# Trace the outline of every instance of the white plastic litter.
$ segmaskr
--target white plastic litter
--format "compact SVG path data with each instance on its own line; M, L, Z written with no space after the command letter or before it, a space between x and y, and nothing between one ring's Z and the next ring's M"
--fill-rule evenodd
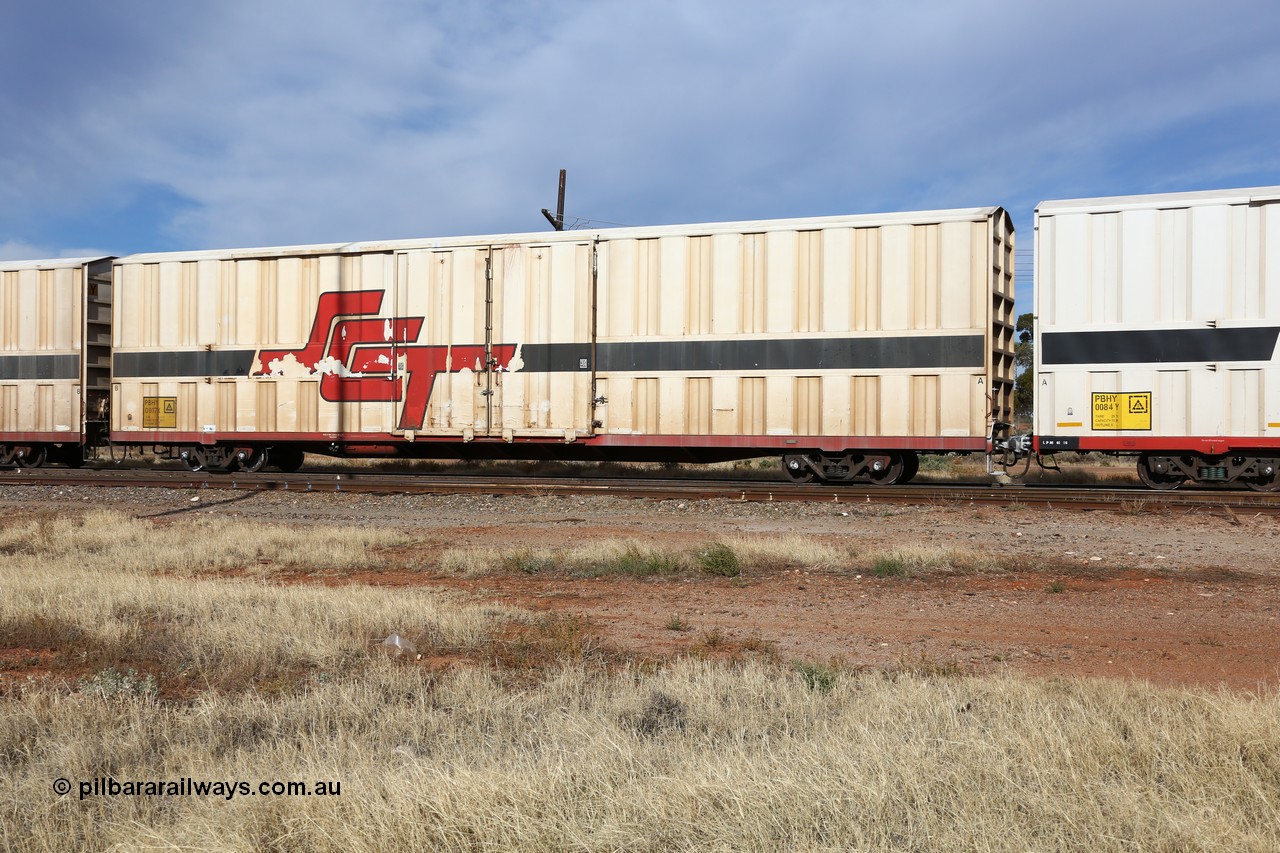
M415 645L410 641L397 634L393 633L382 641L379 645L379 650L390 657L397 658L421 659L421 655L417 653Z

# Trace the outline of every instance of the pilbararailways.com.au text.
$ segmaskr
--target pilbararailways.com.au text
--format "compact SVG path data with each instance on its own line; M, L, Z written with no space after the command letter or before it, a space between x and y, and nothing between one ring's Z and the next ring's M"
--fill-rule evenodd
M112 777L78 781L79 800L100 796L196 796L221 798L229 801L238 796L341 796L341 782L332 780L307 781L266 781L255 783L240 780L216 781L195 780L189 777L173 780L118 780ZM62 796L70 793L72 786L69 780L60 778L53 782L54 792Z

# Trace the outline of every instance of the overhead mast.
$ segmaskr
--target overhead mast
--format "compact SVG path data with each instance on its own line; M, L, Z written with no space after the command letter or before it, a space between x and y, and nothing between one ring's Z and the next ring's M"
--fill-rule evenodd
M559 176L558 195L556 213L553 215L548 209L543 208L541 212L551 224L556 231L564 231L564 212L566 177L566 169L560 169Z

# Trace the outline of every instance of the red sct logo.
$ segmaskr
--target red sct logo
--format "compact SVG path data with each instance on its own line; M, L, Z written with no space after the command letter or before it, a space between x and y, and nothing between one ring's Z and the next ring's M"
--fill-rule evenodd
M287 375L300 368L309 375L320 374L320 396L330 402L403 402L398 430L422 429L436 375L468 369L483 371L487 366L505 369L515 353L515 345L430 345L416 344L426 317L377 317L385 292L378 290L323 293L319 298L314 322L306 346L297 350L260 350L256 376Z

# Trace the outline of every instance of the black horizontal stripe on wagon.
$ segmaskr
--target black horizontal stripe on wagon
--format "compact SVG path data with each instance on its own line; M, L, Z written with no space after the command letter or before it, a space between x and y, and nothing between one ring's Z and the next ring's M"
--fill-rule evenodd
M0 356L0 380L59 380L78 379L80 375L80 356L72 354L7 355Z
M248 377L257 350L221 350L211 351L199 350L195 351L170 351L118 352L113 357L113 374L115 378L156 378L200 376Z
M1041 337L1041 364L1048 365L1137 364L1191 362L1202 363L1268 361L1273 359L1280 327L1246 327L1239 328L1155 329L1112 331L1046 332Z
M607 342L596 344L597 371L660 372L854 370L871 372L894 369L982 368L985 360L985 340L979 335L841 338L692 340L676 341ZM255 350L222 350L214 351L159 351L115 353L113 375L117 378L156 378L198 376L248 376L255 356ZM574 372L591 368L591 345L586 343L527 344L520 349L523 373Z
M771 370L794 372L814 370L845 370L874 371L900 369L983 368L986 343L981 335L776 339L751 339L603 342L596 344L596 370L603 372L695 372L722 371L741 372ZM531 373L576 371L590 368L591 347L588 343L528 344L521 348L522 370Z

